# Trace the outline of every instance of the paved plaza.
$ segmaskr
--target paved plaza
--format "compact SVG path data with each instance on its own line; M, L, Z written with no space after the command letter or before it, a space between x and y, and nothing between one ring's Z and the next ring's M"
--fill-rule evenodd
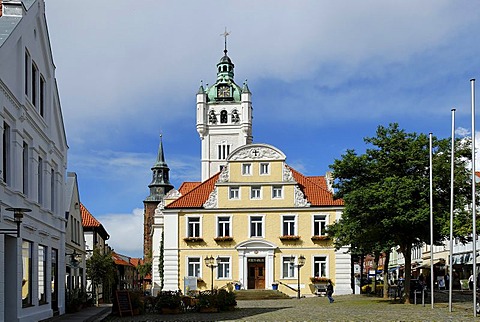
M176 315L144 315L132 317L114 317L110 316L103 320L108 322L121 321L252 321L470 321L474 320L472 297L471 292L455 293L452 313L448 308L448 292L443 292L435 295L434 309L429 302L424 305L402 304L372 296L358 295L351 295L335 296L335 302L331 305L326 297L314 297L298 299L247 301L238 301L237 309L231 312L209 313L188 313Z

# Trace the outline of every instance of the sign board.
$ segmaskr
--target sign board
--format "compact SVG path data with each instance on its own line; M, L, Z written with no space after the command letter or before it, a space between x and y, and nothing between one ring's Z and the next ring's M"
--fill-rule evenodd
M133 316L133 311L130 299L129 292L124 290L120 291L116 291L116 295L120 317L122 317L124 313L130 313L129 315Z
M184 279L184 294L187 295L189 291L193 291L197 290L197 277L191 277L185 276Z

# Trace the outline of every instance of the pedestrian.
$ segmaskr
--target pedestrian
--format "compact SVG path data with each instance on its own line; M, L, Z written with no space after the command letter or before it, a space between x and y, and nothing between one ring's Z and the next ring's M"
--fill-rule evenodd
M334 290L333 285L331 280L328 280L327 289L327 296L328 298L330 303L332 303L334 302L333 295L332 297Z
M471 274L468 280L469 288L471 290L473 290L474 279L473 274Z

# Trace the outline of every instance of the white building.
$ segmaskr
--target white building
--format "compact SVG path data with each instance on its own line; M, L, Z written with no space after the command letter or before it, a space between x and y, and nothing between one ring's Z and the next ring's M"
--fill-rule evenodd
M82 220L82 216L80 208L80 200L78 188L77 175L73 172L67 172L66 195L66 208L65 217L67 221L66 226L66 251L65 255L66 273L66 287L68 291L72 292L76 290L86 290L86 260L85 241Z
M54 312L64 313L65 277L65 200L64 191L68 149L55 76L55 69L50 44L43 0L2 0L0 5L0 125L2 133L0 167L0 230L16 228L12 213L5 209L11 207L29 208L31 212L25 213L21 224L19 237L14 233L1 233L0 238L0 321L37 321L53 316Z

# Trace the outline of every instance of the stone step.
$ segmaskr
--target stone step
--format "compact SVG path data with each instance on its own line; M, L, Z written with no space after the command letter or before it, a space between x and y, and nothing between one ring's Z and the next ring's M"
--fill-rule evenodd
M251 300L274 299L289 299L290 297L284 293L281 292L277 290L236 290L235 292L237 301L238 300Z

